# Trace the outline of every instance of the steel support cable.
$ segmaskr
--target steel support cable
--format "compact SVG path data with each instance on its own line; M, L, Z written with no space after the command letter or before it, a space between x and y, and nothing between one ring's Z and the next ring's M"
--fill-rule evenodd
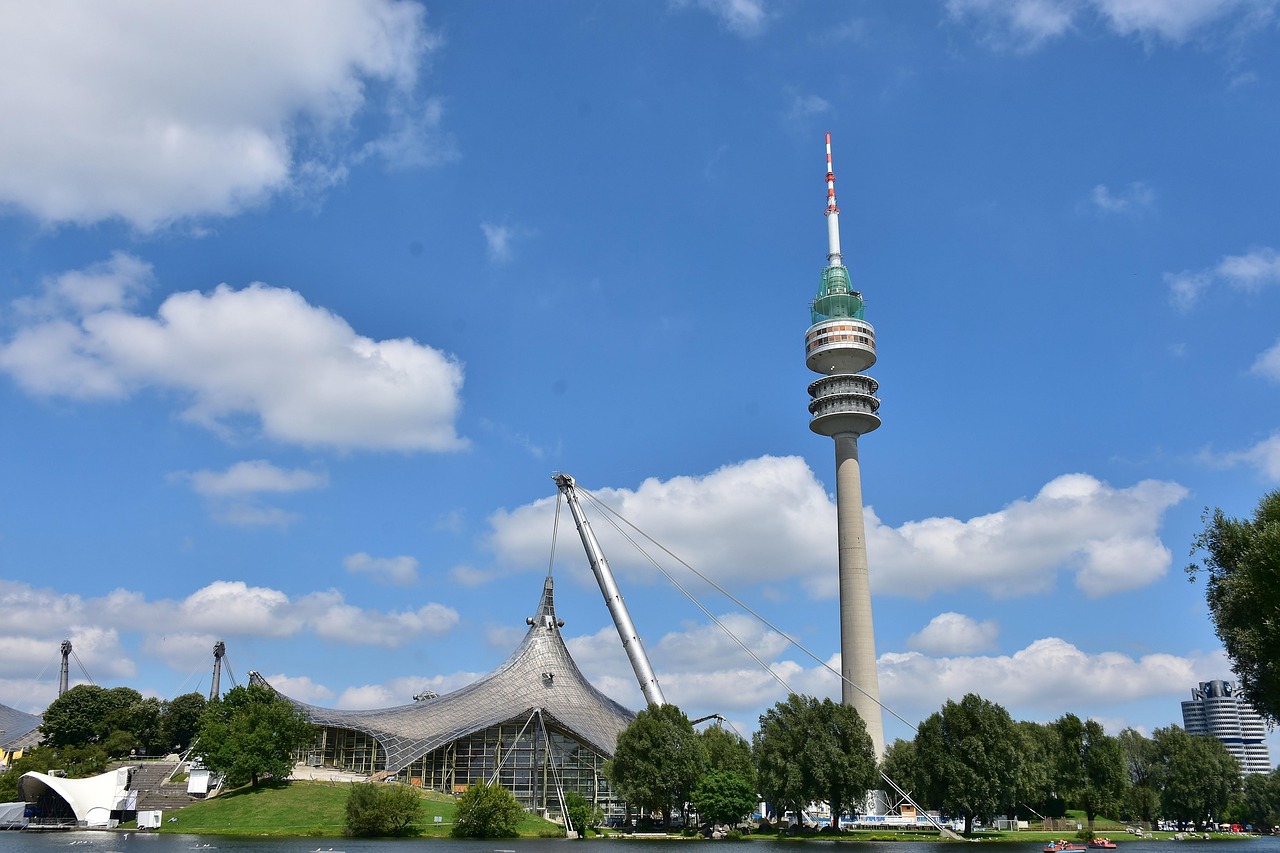
M668 549L579 485L577 490L586 495L592 503L607 514L616 518L678 563L762 623L780 635L814 661L878 705L882 709L914 731L918 728L886 705L832 667L808 649L710 578L702 574ZM706 614L707 610L671 578L670 574L659 567L660 571ZM656 562L628 536L625 537L656 567ZM732 638L742 646L740 641L717 620L718 625ZM617 530L617 523L610 521ZM777 678L772 670L767 670Z
M77 665L82 673L88 681L96 686L96 682L94 680L89 674L78 656L72 648L70 655Z
M717 625L731 639L784 688L788 694L794 692L785 681L766 664L740 639L731 631L663 567L657 562L624 530L610 516L611 510L604 515L606 521L635 548L638 552L703 613ZM593 495L578 488L586 494L594 506L604 506Z
M558 489L557 494L553 526L553 533L547 573L548 577L552 576L558 535L558 526L563 499L563 495Z

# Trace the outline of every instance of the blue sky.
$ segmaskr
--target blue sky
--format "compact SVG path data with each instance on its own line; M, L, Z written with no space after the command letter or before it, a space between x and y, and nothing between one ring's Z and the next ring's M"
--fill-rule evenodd
M1280 5L1272 0L1046 0L828 3L713 0L662 3L324 2L187 6L140 0L116 5L7 3L0 38L0 257L0 608L0 703L38 712L56 693L58 643L68 636L90 677L163 697L209 687L212 643L221 638L238 682L253 668L298 699L337 707L380 707L455 688L498 665L522 635L552 557L556 471L563 471L827 662L838 656L833 444L809 431L803 339L826 250L824 132L831 132L845 258L877 332L883 427L860 442L882 699L912 723L969 691L1004 704L1016 718L1049 721L1068 711L1147 731L1176 721L1196 681L1231 676L1202 599L1181 571L1206 505L1244 516L1280 479ZM595 522L666 694L692 716L721 712L746 734L783 689L599 519ZM595 682L633 708L641 697L572 529L563 517L553 562L560 610L575 658ZM795 690L834 696L838 686L820 665L722 599L697 592ZM889 739L911 731L887 717Z

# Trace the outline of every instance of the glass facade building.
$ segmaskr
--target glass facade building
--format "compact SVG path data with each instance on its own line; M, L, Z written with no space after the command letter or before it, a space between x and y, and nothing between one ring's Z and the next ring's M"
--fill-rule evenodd
M318 735L305 760L309 765L398 778L409 784L456 795L478 780L495 781L512 791L526 808L555 817L562 813L562 795L575 790L610 816L620 812L602 772L604 763L613 753L618 735L636 715L606 696L584 679L565 646L555 612L552 579L547 576L536 614L525 621L530 628L520 646L498 669L473 684L441 696L429 694L411 704L387 709L359 711L325 709L292 700L317 727ZM267 684L254 672L250 681Z

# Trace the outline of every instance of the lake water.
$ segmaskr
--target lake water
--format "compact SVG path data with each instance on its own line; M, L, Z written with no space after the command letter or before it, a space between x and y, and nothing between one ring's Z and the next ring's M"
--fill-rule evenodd
M223 853L293 853L379 851L406 853L410 848L435 853L641 853L692 853L692 848L711 853L814 853L837 845L845 853L940 853L945 850L959 853L967 846L957 842L868 842L820 840L787 840L715 841L635 839L593 839L582 841L559 839L520 839L473 841L438 839L373 840L295 838L291 839L104 832L61 832L39 833L0 831L0 853L45 853L50 850L65 853L183 853L205 851ZM1118 841L1121 853L1280 853L1280 837L1221 841ZM1040 853L1044 842L981 842L981 853Z

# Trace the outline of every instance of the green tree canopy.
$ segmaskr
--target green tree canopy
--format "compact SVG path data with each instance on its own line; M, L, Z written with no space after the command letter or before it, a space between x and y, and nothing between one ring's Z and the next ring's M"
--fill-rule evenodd
M269 688L261 685L250 685L246 687L235 687L220 698L209 703L202 717L198 743L194 751L211 771L223 774L227 784L233 787L249 783L256 786L261 777L270 775L283 781L292 769L294 751L308 745L313 737L313 727L298 708Z
M189 747L199 731L200 719L208 703L198 691L180 695L164 704L160 722L160 741L165 752L171 750L180 751Z
M880 771L905 793L915 799L919 788L916 753L914 741L897 738L887 746L885 754L881 760Z
M692 800L702 820L715 824L736 824L754 811L758 802L754 789L738 771L712 770L705 774L694 789Z
M791 811L799 819L806 805L822 796L811 768L801 760L808 735L807 728L812 717L812 707L817 704L816 698L793 693L760 716L758 728L753 738L753 750L756 763L760 792L781 818L784 811Z
M1175 725L1153 731L1154 751L1160 769L1158 775L1162 791L1161 804L1164 817L1176 820L1181 824L1193 824L1198 828L1222 815L1234 797L1240 783L1238 763L1222 743L1214 737L1191 735Z
M1156 820L1160 807L1159 765L1155 752L1154 742L1133 728L1125 728L1118 736L1125 769L1126 785L1124 808L1127 816L1151 824Z
M948 700L940 711L933 714L920 725L915 742L923 799L926 805L965 817L965 834L971 834L974 818L991 817L1009 800L1017 780L1020 757L1013 721L1004 707L968 693L959 703Z
M1280 724L1280 621L1274 617L1280 610L1280 490L1267 493L1260 501L1251 520L1228 518L1220 508L1205 516L1205 529L1193 539L1192 555L1203 553L1202 565L1192 564L1186 568L1192 581L1202 571L1207 575L1206 598L1217 635L1221 640L1246 698L1270 724Z
M831 700L793 694L763 714L754 741L759 784L765 799L781 810L790 810L798 816L806 803L816 800L829 802L834 820L841 814L851 813L878 779L874 748L861 718L853 708Z
M525 816L525 811L510 791L497 784L491 785L483 781L473 782L457 799L455 814L455 821L450 834L460 838L495 838L516 837L519 823Z
M1116 738L1106 735L1100 724L1091 719L1083 721L1073 713L1066 713L1053 724L1060 740L1058 781L1061 793L1075 806L1084 810L1090 830L1097 815L1116 812L1124 793L1125 777L1124 755L1119 742Z
M1015 813L1027 808L1038 817L1059 817L1065 814L1065 805L1057 796L1057 769L1060 740L1052 725L1026 721L1017 721L1014 725L1020 759L1014 784L1011 790L1007 810Z
M158 703L145 703L139 692L127 687L105 688L90 684L81 684L71 688L51 702L43 716L41 728L47 744L59 747L103 742L113 732L119 730L137 733L135 730L148 724L150 711L158 707Z
M605 764L605 774L614 789L629 805L662 810L664 824L673 809L682 808L691 798L693 787L706 771L707 759L703 742L683 712L674 704L646 707L619 735L613 758Z
M738 773L754 791L756 787L756 771L751 745L741 736L717 723L701 731L700 736L707 755L707 765L710 770L728 771Z

